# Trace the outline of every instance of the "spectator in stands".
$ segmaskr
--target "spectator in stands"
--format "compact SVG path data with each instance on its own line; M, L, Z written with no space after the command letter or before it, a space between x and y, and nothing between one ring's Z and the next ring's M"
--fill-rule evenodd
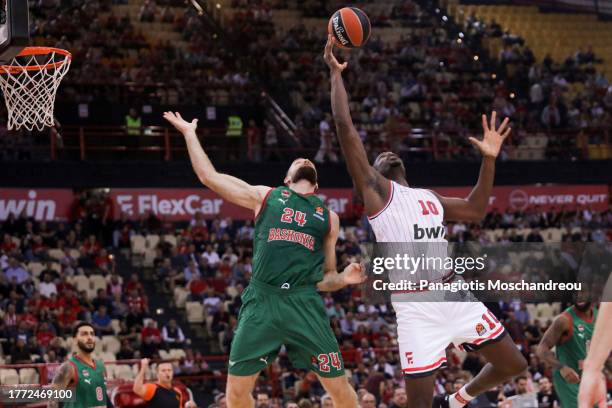
M104 289L98 289L96 297L92 301L92 303L94 310L99 310L101 306L104 306L107 312L113 313L113 309L112 300L108 295L107 291Z
M376 406L376 399L374 395L366 391L366 392L362 393L359 399L359 407L362 408L375 408Z
M190 301L202 301L205 292L208 287L206 282L199 271L196 271L192 276L191 280L187 283L186 288L190 291L189 298Z
M560 403L556 394L553 388L551 381L546 377L541 377L538 383L539 389L537 394L538 408L548 408L559 407Z
M32 362L30 353L27 347L25 336L19 336L16 341L11 354L11 364L26 364Z
M62 339L59 336L54 338L50 341L47 353L53 352L58 360L58 362L63 362L67 355L68 355L68 351L66 347L64 347Z
M256 394L255 407L258 408L270 408L270 398L268 394L266 393L261 392Z
M177 324L176 319L170 319L167 325L164 326L162 330L162 338L167 347L182 347L186 340L183 332L181 328Z
M213 270L217 268L220 262L220 258L218 253L214 250L212 244L211 246L210 244L206 246L206 251L202 254L202 258L205 258L207 262L207 266L209 269L213 269Z
M129 340L125 337L121 342L121 346L116 356L117 360L128 360L133 359L135 358L135 354L134 350L131 345Z
M279 148L279 144L278 133L276 127L271 123L267 121L264 121L265 135L264 139L265 151L265 161L273 161L271 157L274 157L274 161L279 161L283 159L282 155Z
M24 283L31 278L30 274L28 272L18 261L15 257L10 257L8 263L8 268L4 271L4 275L8 282L13 282L19 285Z
M40 347L44 351L48 350L51 344L52 340L56 337L55 334L51 328L48 323L44 322L40 324L40 325L36 333L36 338Z
M162 339L160 330L157 326L157 323L153 320L149 320L147 323L145 329L144 327L141 334L142 338L142 342L150 338L156 343L161 343Z
M334 142L333 133L331 129L331 124L332 120L331 115L327 113L321 121L319 125L320 147L314 159L317 163L323 163L327 157L332 162L338 162L338 158L336 153L334 150L333 140Z
M553 129L558 128L561 124L561 115L554 98L550 98L549 104L544 108L541 114L541 121L543 126L548 129Z
M514 405L507 399L511 397L521 396L525 396L530 393L529 388L529 384L528 380L526 376L521 375L514 379L514 388L505 392L500 392L500 408L507 408Z
M142 327L144 318L148 315L142 310L142 307L140 303L136 303L129 307L129 311L125 319L127 326L131 328L136 327L139 331Z
M97 334L101 335L114 334L114 332L111 323L112 322L111 318L108 314L106 306L100 305L97 312L94 313L92 317L92 323Z
M33 312L37 310L26 305L24 308L22 313L19 318L20 323L24 324L27 329L33 331L35 330L38 323L38 318Z
M39 287L39 291L42 296L47 297L51 297L51 293L57 295L58 293L57 288L55 282L53 282L52 278L53 278L51 274L47 273L46 273L43 278L43 282L40 283Z
M208 315L213 315L220 311L222 305L222 301L219 295L216 293L214 288L211 286L206 289L206 293L205 293L203 302L205 310Z
M408 404L408 401L406 392L405 388L401 387L397 387L393 392L393 397L389 405L389 408L407 408Z

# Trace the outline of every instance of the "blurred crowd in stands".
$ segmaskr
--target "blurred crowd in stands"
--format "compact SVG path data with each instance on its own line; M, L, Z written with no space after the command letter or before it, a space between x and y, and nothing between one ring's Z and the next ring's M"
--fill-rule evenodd
M337 161L330 110L328 73L321 57L325 36L323 25L303 24L296 20L293 24L273 18L277 10L298 10L303 17L327 18L341 3L337 1L312 0L305 2L254 0L232 1L233 10L210 11L222 24L216 32L211 31L211 22L199 17L193 7L186 7L182 1L147 0L142 3L138 15L117 15L112 9L113 4L126 2L106 0L73 0L70 7L53 7L58 1L41 1L41 7L34 10L33 41L70 49L75 56L72 69L61 88L59 99L84 102L97 100L116 101L132 104L202 104L257 105L262 89L271 94L290 115L297 127L295 140L281 137L283 132L272 123L259 123L255 143L264 148L293 147L320 148L316 158L320 161ZM366 0L355 3L369 14L374 29L369 43L361 49L338 53L340 60L348 60L349 66L344 76L351 96L353 117L369 152L374 155L384 148L403 153L414 147L429 148L432 142L430 137L421 137L423 129L436 136L436 143L447 147L444 158L455 159L476 156L466 137L479 132L480 115L495 109L503 116L511 116L514 131L510 143L516 147L532 134L554 130L572 130L572 137L548 139L550 150L605 142L604 132L585 132L593 128L609 128L612 123L612 88L598 65L600 61L589 47L579 50L564 61L536 60L529 44L493 21L486 23L466 14L464 21L454 21L432 2L412 0L395 0L382 3ZM489 55L485 42L499 37L504 43L499 55ZM399 35L382 37L377 31L390 27ZM581 84L577 92L571 90L575 84Z
M207 220L198 212L190 222L168 223L151 213L138 220L130 220L124 214L115 221L111 201L104 191L87 191L77 195L70 220L63 222L41 222L22 216L11 216L0 224L0 359L6 363L62 362L68 354L66 339L74 322L80 320L92 321L100 338L115 337L118 347L100 351L103 358L129 359L142 357L167 358L169 350L182 349L176 368L177 375L218 374L225 370L223 358L211 359L206 355L228 355L241 304L240 295L249 282L251 271L253 224L225 219ZM407 403L396 348L394 315L390 304L372 304L359 289L346 289L323 296L331 324L341 346L341 351L352 382L359 391L362 406L406 407ZM481 225L449 224L447 234L449 241L482 240L487 231L501 228L505 231L499 242L520 241L538 242L539 229L562 229L562 241L612 241L612 211L594 212L585 207L578 210L543 211L536 208L522 212L491 213ZM486 395L496 401L516 394L536 392L543 399L553 398L550 386L551 371L534 355L534 348L559 308L548 307L546 316L534 316L523 302L500 302L488 305L503 322L530 363L527 374ZM279 358L257 381L257 399L271 399L260 407L297 403L302 407L325 405L322 389L313 374L291 369L286 353L282 352ZM439 373L435 391L440 395L458 389L484 366L484 360L477 355L449 349L449 368ZM367 224L360 216L343 222L337 247L339 270L363 253L360 245L373 240ZM159 235L150 268L134 267L133 236ZM185 303L202 305L198 323L193 323L183 308ZM209 388L216 396L219 408L223 408L222 381L207 381ZM176 295L183 290L188 297L180 305ZM166 310L158 313L153 304L166 304ZM523 228L532 228L529 234L520 235Z

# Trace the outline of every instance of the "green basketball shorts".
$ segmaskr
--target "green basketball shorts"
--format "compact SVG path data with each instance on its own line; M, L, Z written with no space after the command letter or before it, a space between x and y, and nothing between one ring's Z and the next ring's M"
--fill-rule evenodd
M322 299L313 286L282 289L252 279L242 296L243 303L239 315L237 328L231 346L229 362L229 371L230 375L247 376L255 374L265 368L275 360L282 345L286 347L289 359L295 368L312 370L322 377L336 377L344 375L344 367L338 344L330 325Z

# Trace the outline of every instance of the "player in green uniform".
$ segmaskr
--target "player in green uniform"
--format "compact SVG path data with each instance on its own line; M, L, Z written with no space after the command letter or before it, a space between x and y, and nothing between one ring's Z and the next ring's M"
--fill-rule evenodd
M314 193L318 186L315 166L307 159L297 159L291 165L284 180L285 186L274 188L250 185L242 180L217 172L201 146L196 134L197 120L188 123L177 113L166 112L163 116L184 135L193 167L201 182L227 200L253 211L255 218L253 273L250 283L242 297L243 303L229 357L229 372L226 392L228 408L252 407L254 403L251 394L259 372L274 361L282 345L286 347L290 359L295 367L313 370L317 374L323 386L333 399L335 408L357 407L357 397L344 374L344 368L338 345L329 323L322 300L316 290L333 291L364 281L362 266L353 262L341 274L336 271L335 247L339 230L339 219Z
M576 408L580 380L583 367L583 362L587 354L597 316L597 309L589 302L577 302L555 318L552 324L545 333L537 349L538 355L554 369L553 378L554 387L563 408ZM553 354L552 350L553 346L556 350Z
M72 402L67 402L63 404L64 408L104 408L112 406L106 393L105 374L105 368L103 362L99 360L94 360L91 355L95 348L95 332L92 325L85 322L80 322L75 328L73 334L74 339L78 348L76 353L60 366L53 380L53 387L58 389L75 388L76 399ZM58 407L58 402L52 402L47 405L50 407Z

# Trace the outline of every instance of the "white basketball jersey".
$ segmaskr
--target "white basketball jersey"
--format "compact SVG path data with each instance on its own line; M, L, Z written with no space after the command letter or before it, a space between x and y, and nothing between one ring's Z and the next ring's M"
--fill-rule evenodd
M446 242L443 221L444 213L442 205L436 196L429 190L406 187L391 181L391 191L387 204L378 213L368 217L371 226L378 242Z
M428 258L430 263L411 274L397 270L389 271L389 279L394 282L405 280L419 281L423 279L433 282L444 280L450 272L444 265L448 252L447 242L445 238L445 227L443 223L444 213L442 205L436 196L429 190L406 187L391 181L391 192L387 203L381 211L368 218L379 245L379 250L384 251L384 256L391 257L407 255L412 258Z

